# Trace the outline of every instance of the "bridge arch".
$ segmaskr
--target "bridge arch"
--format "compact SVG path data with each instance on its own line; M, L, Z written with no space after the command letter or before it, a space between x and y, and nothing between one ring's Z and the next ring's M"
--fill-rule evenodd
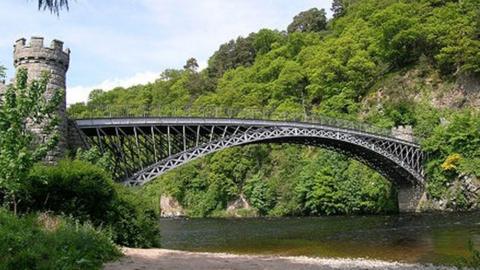
M424 179L422 166L423 154L418 144L401 140L387 136L356 130L309 123L256 120L232 119L175 118L125 118L121 119L101 119L77 120L77 125L89 145L95 145L104 151L111 152L118 171L117 173L126 185L133 186L142 185L154 179L164 173L203 156L231 147L249 144L268 143L291 143L317 146L343 153L364 163L374 169L397 185L414 184L423 185Z

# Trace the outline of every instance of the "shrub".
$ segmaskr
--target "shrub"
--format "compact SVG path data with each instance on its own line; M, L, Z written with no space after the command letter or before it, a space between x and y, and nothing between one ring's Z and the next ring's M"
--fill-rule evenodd
M474 244L472 240L468 241L467 249L470 254L466 257L458 259L456 264L462 269L480 269L480 250L476 249Z
M109 211L106 219L111 221L110 225L112 229L113 238L115 242L126 246L135 247L160 247L160 233L158 219L158 215L152 208L147 208L148 204L144 201L135 193L122 186L117 186L116 190L118 197L114 204L113 209Z
M86 223L82 225L76 224L71 220L45 215L29 215L21 217L15 216L4 209L0 209L0 269L100 269L104 262L117 258L121 254L104 230L99 230Z
M131 191L113 182L106 172L93 164L81 161L64 160L55 166L38 165L33 169L22 190L22 201L20 205L21 210L25 212L32 211L51 211L56 214L61 214L71 216L83 222L91 221L93 225L111 228L111 236L117 244L134 247L146 247L159 246L159 232L157 216L153 210L147 208L145 203L139 201Z
M471 110L464 110L456 113L447 118L446 124L437 126L433 131L431 135L422 142L422 146L428 157L426 165L426 171L429 178L427 188L429 195L436 199L441 198L447 194L449 186L462 174L480 176L480 139L480 118L478 112Z
M32 171L23 189L24 193L24 201L20 207L25 211L31 210L40 211L48 210L58 214L64 214L71 215L82 221L91 220L94 224L98 225L102 223L106 213L113 207L112 203L117 199L115 187L113 182L104 171L88 163L77 161L70 161L66 160L61 162L56 166L50 166L38 165Z
M275 206L275 194L268 185L261 177L260 175L254 175L253 177L247 180L244 186L244 191L250 203L258 210L261 215L264 215Z

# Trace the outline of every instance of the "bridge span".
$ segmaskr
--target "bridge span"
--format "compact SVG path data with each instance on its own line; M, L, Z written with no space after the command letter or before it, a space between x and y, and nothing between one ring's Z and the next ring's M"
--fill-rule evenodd
M338 124L338 121L314 121L316 122L225 118L193 117L127 117L123 118L95 118L74 120L87 146L96 146L103 152L109 152L115 166L114 175L126 185L131 186L143 185L168 171L195 159L226 148L250 144L269 143L290 143L322 147L336 151L358 160L374 169L398 186L413 185L424 186L423 155L419 144L399 139L381 132L375 133L365 125L345 124Z

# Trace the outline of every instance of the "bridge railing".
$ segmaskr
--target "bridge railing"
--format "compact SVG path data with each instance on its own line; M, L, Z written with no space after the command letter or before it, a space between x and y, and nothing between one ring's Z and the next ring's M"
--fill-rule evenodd
M139 106L88 106L81 110L69 109L69 117L74 119L111 118L138 117L194 117L217 118L230 118L243 119L266 120L285 121L304 122L354 130L387 136L392 136L391 130L375 126L367 123L348 120L329 117L319 113L298 111L296 112L284 112L276 110L271 110L263 108L225 108L216 106L188 107L161 107Z

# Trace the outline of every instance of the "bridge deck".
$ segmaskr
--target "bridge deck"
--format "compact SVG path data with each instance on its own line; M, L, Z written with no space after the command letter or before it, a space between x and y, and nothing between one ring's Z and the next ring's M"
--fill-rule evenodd
M340 131L358 135L366 135L380 139L384 139L412 146L419 147L418 143L404 140L383 134L379 134L372 132L360 130L353 128L338 127L322 123L317 123L294 121L268 120L244 119L210 118L194 117L133 117L129 118L104 118L82 119L75 120L78 127L86 132L95 132L95 128L103 128L109 136L115 132L112 128L119 127L149 127L153 125L158 127L177 126L175 127L204 125L207 126L247 126L260 127L271 126L282 127L305 128L320 128L333 131ZM126 132L134 132L131 130L126 130Z

